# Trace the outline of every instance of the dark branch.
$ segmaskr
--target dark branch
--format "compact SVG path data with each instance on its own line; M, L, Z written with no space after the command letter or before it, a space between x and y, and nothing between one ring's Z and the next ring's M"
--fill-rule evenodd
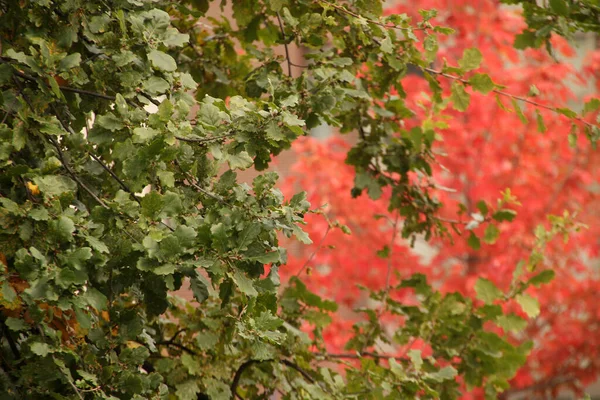
M136 202L140 203L140 201L133 193L127 185L108 167L99 157L94 154L90 152L90 156L101 165L103 169L109 173L119 184L122 188L132 196Z
M185 137L175 136L176 139L186 142L195 143L205 143L220 140L234 136L236 134L231 132L232 133L229 133L217 136L202 138L189 138Z
M288 360L281 360L280 362L285 365L295 370L301 374L306 380L313 384L315 383L315 382L314 378L309 375L307 371L306 371L296 364Z
M286 57L288 66L288 74L291 78L292 76L292 68L290 56L283 25L281 18L278 12L277 12L276 16L277 16L278 23L281 31Z
M262 362L275 361L273 360L266 360L262 361L254 360L248 360L241 364L239 368L237 369L230 387L231 395L231 399L234 400L237 393L237 388L241 379L243 372L254 364L257 364Z

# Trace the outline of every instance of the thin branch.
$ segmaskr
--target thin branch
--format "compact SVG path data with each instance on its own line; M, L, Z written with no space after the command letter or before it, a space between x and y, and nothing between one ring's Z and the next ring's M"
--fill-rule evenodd
M268 360L260 361L251 359L242 363L238 369L237 369L230 387L231 399L234 400L237 393L237 388L241 379L243 372L254 364L263 362L272 361L274 360Z
M387 359L391 358L398 359L404 359L404 356L399 356L387 354L381 354L372 352L364 351L366 352L348 353L323 353L321 352L317 353L313 353L317 356L320 356L325 358L340 359L360 359L370 357L368 358L381 359Z
M197 352L184 345L180 344L176 342L166 341L156 342L157 346L158 345L170 347L174 347L184 351L192 355L200 356L199 355L201 354Z
M321 1L321 3L332 7L341 12L349 15L355 18L361 18L372 24L380 26L387 29L394 29L407 31L422 30L427 30L429 27L404 27L392 24L386 24L381 22L366 18L356 13L351 11L340 5L339 5L325 1Z
M331 230L331 225L328 220L328 225L324 235L323 236L315 249L306 261L295 275L295 277L299 277L300 275L306 268L315 256L321 249L326 238Z
M107 95L87 90L64 86L58 86L61 91L76 93L88 96L100 98L106 100L115 101L116 97L115 96Z
M175 136L176 139L186 142L195 143L205 143L220 140L231 137L235 135L236 134L232 132L221 135L203 138L190 138L178 136Z
M551 389L559 385L576 380L575 376L566 375L568 376L560 376L548 379L523 388L513 388L509 389L502 393L505 396L509 396L515 394L526 392L534 391L538 391Z
M10 334L8 330L8 327L6 326L4 318L0 319L0 329L2 334L6 339L13 354L18 361L21 357L20 352L14 340Z
M107 209L110 208L94 193L84 184L67 163L59 144L55 140L49 136L42 134L55 148L56 150L62 165L69 174L79 185L82 188L103 207ZM13 76L15 84L16 84L21 95L28 105L31 111L35 113L35 110L23 90L23 88L19 80L14 77ZM72 131L68 125L60 118L58 118L58 114L53 104L51 102L50 104L57 118L63 127L67 132Z
M112 176L126 192L133 195L134 200L140 203L140 200L135 196L127 185L108 167L99 157L94 154L90 152L89 151L90 156L102 166L102 168Z
M116 100L116 96L107 95L87 90L64 86L58 86L61 91L77 93L83 95L95 97L113 101ZM19 71L13 69L13 74L23 79L33 82L43 82L48 88L49 85L35 77L27 74L23 72ZM0 63L13 64L5 58L0 56Z
M538 108L545 109L555 113L561 114L556 107L548 106L518 95L514 95L510 93L497 89L493 89L492 92L502 96L506 97L532 105ZM460 77L445 73L444 72L425 67L424 66L423 70L432 74L438 75L453 80L458 81L466 85L470 85L469 81ZM595 127L591 122L586 121L581 117L573 117L572 119L580 122L584 124L589 127Z
M311 377L306 371L296 364L288 360L283 359L285 360L280 360L281 363L295 370L301 374L304 378L312 384L316 383L315 382L314 378Z
M222 197L205 189L198 185L196 181L193 176L185 171L181 166L178 160L173 161L176 165L185 176L187 179L190 185L196 189L203 194L216 200L221 203L225 204L227 202Z
M104 208L108 209L109 207L80 179L72 168L68 164L60 146L54 139L49 136L44 135L53 145L57 151L60 161L63 166L71 176L79 185L82 188L97 202ZM57 118L65 130L65 131L73 133L72 129L60 118L56 109L52 103L50 103Z
M399 213L396 211L396 216L392 225L393 232L391 237L389 250L387 262L387 266L384 292L382 300L382 307L379 311L379 315L387 306L386 304L389 294L391 279L392 263L393 247L396 240L397 235L398 231Z
M287 61L288 67L288 73L289 77L292 77L292 68L289 50L287 45L286 38L282 21L279 12L276 13L276 14L278 22L281 32Z

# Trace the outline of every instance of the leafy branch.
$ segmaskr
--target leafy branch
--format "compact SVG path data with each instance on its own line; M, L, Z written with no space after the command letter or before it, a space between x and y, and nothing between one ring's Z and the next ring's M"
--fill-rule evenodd
M569 116L562 112L559 108L550 106L537 102L525 97L516 95L495 88L490 91L501 96L507 97L518 101L533 105L535 107L543 109L562 115L566 116L569 118L580 122L591 128L596 126L589 122L578 116ZM465 85L472 85L469 81L463 78L430 68L424 66L421 70L431 73L431 74L440 76L456 81L463 83Z

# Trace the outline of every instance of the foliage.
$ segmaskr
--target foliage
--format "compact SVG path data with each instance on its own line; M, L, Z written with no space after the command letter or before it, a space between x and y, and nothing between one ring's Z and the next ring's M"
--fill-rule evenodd
M538 47L545 43L550 50L550 40L553 33L569 38L578 32L587 32L600 33L600 6L597 1L589 0L578 1L564 0L552 0L541 2L517 0L501 0L506 4L518 4L522 6L527 28L515 38L515 47L523 49L529 47Z
M233 3L233 18L205 18L209 2L114 0L109 2L25 0L19 4L0 2L1 52L0 64L1 106L0 141L1 369L0 383L5 398L139 399L266 398L277 391L284 398L458 398L466 388L483 387L489 398L508 388L508 383L526 359L531 343L517 343L494 326L509 330L521 328L526 320L509 309L515 300L531 318L538 314L536 299L525 292L530 285L547 282L552 277L532 262L528 274L516 275L508 290L485 278L476 283L477 298L434 290L421 274L369 294L384 306L361 310L365 316L346 345L358 360L343 373L327 361L344 359L328 353L321 333L338 305L310 291L300 279L294 278L280 291L280 272L289 257L280 243L281 235L310 245L311 240L302 227L306 215L314 213L304 192L286 198L277 187L277 173L261 173L249 184L239 182L235 171L251 168L264 172L275 157L310 129L323 123L360 136L345 160L354 170L349 192L356 198L365 192L382 206L384 214L397 215L393 233L409 240L451 237L433 181L436 139L448 125L445 110L467 111L474 90L515 99L479 69L483 53L475 48L464 49L457 61L432 70L444 39L454 31L433 22L437 11L422 11L413 18L401 13L383 17L380 1L331 2L325 1L253 0ZM410 99L409 68L422 70L427 80L427 116ZM579 228L569 215L554 219L548 234L540 230L532 258L537 260L550 237ZM561 114L595 142L597 127L570 109L547 105L545 111ZM485 205L497 223L513 219L514 198L507 191L496 207ZM292 43L307 49L308 65L301 69L272 49L281 44L287 53ZM428 344L429 350L407 349L389 356L373 350L382 340L404 345L417 340ZM189 304L169 294L188 282L196 300ZM384 334L384 314L397 316L403 322L392 336ZM332 221L331 226L347 233L348 227ZM400 302L395 294L407 292L407 302ZM453 81L450 90L438 78ZM305 333L306 323L314 328L311 336ZM490 232L484 238L491 242L497 234Z
M595 53L581 72L574 69L571 57L574 51L563 39L553 38L554 49L562 52L563 63L557 63L543 50L529 49L523 52L513 49L512 38L523 28L521 17L513 11L499 8L493 1L479 2L479 12L473 15L470 2L432 0L422 5L441 10L438 19L452 24L456 31L452 38L440 45L439 57L456 64L466 49L478 46L485 62L479 70L534 104L514 103L505 97L472 93L469 109L460 113L448 108L436 117L447 125L438 130L433 150L438 156L432 165L436 198L444 205L438 216L456 232L453 244L442 238L417 243L416 253L404 242L393 238L395 215L387 213L385 204L362 197L351 201L347 197L354 171L344 163L349 145L335 136L325 141L305 138L294 146L299 158L287 188L305 187L313 204L328 204L322 211L351 229L352 237L328 227L327 219L309 215L307 230L316 243L301 249L291 257L284 274L295 275L299 270L308 287L336 300L342 310L334 316L332 325L322 333L330 352L340 352L349 338L352 325L364 319L350 310L374 303L363 292L346 284L348 280L372 288L386 288L388 270L397 271L390 278L393 285L414 273L422 273L443 293L457 292L470 297L477 296L478 278L485 278L504 291L510 291L516 271L530 275L527 266L544 281L556 275L549 287L531 288L526 291L539 300L540 316L530 322L520 321L509 329L513 343L533 342L533 347L525 365L511 382L510 394L532 396L533 389L547 395L565 389L581 392L584 386L595 381L600 370L597 359L600 343L588 333L596 329L599 317L595 299L600 283L597 267L598 246L597 155L587 143L574 137L567 141L571 131L570 122L562 116L558 118L539 106L576 99L575 94L563 82L597 83L599 59ZM429 116L428 82L423 77L412 75L404 79L407 89L407 106L417 112L415 118L403 120L409 129ZM571 220L574 216L590 226L567 240L549 240L548 231L558 232L560 219L546 217L550 213ZM404 319L384 314L385 337L392 338ZM410 348L428 351L429 343L416 336ZM504 311L527 317L518 304L506 305ZM391 297L404 303L414 301L410 295L391 292ZM395 343L393 347L380 343L390 353L406 351L406 346ZM399 6L388 11L395 13L412 12L408 7ZM451 90L452 80L441 82L447 94ZM596 115L590 112L585 120L593 122ZM392 193L384 192L382 196L386 201Z

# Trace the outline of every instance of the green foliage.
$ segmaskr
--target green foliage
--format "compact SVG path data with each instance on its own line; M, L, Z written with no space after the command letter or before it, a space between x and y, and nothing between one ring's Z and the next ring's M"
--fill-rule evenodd
M596 1L592 0L575 1L565 0L551 0L542 3L520 0L501 0L507 4L518 4L522 6L528 27L515 39L515 47L521 49L532 47L536 48L544 44L551 50L549 40L553 32L571 39L575 32L600 32L600 7Z
M424 11L418 23L400 15L382 18L380 1L358 1L348 5L324 1L255 0L234 2L235 30L229 20L209 18L210 29L198 21L208 9L208 1L138 1L24 0L19 7L8 6L0 15L2 54L0 61L1 109L0 138L0 235L2 362L1 388L7 399L182 399L264 398L279 390L288 398L456 398L461 394L455 377L460 375L469 387L484 386L490 394L503 390L525 358L529 345L514 346L504 337L483 329L491 321L508 330L520 330L524 321L515 315L503 315L498 301L516 300L531 317L540 307L523 290L552 279L547 273L522 282L508 295L482 279L476 288L483 305L455 293L443 295L432 289L421 276L412 277L393 290L413 290L419 305L405 306L383 293L374 293L387 312L405 317L407 323L390 338L383 334L376 311L370 310L347 347L362 353L378 340L404 344L421 337L434 349L431 356L409 351L406 358L360 357L360 364L343 375L319 362L332 358L311 348L323 349L322 333L337 305L308 291L301 281L294 278L280 294L278 270L288 259L278 235L312 242L301 226L310 206L303 192L287 201L276 187L276 173L262 173L250 185L237 182L236 169L265 170L273 158L309 129L326 122L344 132L359 131L360 138L346 159L356 170L353 197L366 191L373 200L391 191L389 209L403 216L402 234L404 238L448 233L435 214L441 205L427 190L409 177L414 172L430 177L434 126L430 120L408 131L400 122L413 113L404 105L402 79L410 64L426 70L437 49L437 37L452 30L430 25L434 11ZM450 97L445 99L434 74L427 74L436 112L451 103L460 112L470 106L465 84L486 94L496 86L486 74L474 74L469 81L455 80ZM297 78L288 75L286 61L274 53L273 46L293 42L308 49L309 64ZM479 67L480 51L471 48L450 72L461 74ZM170 294L188 281L195 300L187 303ZM514 210L499 208L490 217L498 222L513 220ZM425 30L425 52L417 51L414 29ZM489 227L483 242L494 243L499 232ZM357 77L362 67L371 71L371 82ZM468 242L476 249L482 244L474 232ZM312 339L300 329L306 323L314 329ZM557 231L568 228L555 220ZM399 96L388 96L392 87Z

